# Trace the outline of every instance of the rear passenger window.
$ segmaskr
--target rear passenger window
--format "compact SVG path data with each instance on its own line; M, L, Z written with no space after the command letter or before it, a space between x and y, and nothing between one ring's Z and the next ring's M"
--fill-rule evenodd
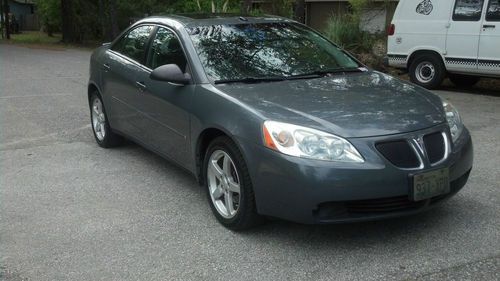
M500 0L490 0L489 3L486 16L486 20L489 21L500 21Z
M115 51L136 61L142 64L144 64L145 51L153 26L140 26L132 30L127 34L120 39L111 49Z
M455 4L453 16L453 21L479 21L481 17L484 0L457 0Z

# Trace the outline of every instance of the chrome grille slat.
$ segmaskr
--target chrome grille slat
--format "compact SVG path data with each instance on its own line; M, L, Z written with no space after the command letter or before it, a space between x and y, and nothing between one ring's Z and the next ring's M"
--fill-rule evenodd
M375 144L376 149L390 162L397 167L404 169L421 169L430 164L432 166L436 165L444 161L449 153L449 146L448 139L445 133L440 131L432 132L415 138L407 139L398 139L380 142ZM429 163L424 166L424 162Z

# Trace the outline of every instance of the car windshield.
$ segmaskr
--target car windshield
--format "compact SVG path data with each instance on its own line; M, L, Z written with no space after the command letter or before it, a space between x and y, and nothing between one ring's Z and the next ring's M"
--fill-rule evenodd
M273 22L275 23L254 23L232 24L201 26L193 27L188 30L206 73L212 81L230 81L243 80L247 81L261 79L269 81L322 73L330 71L355 69L361 66L356 61L339 48L308 28L295 23Z

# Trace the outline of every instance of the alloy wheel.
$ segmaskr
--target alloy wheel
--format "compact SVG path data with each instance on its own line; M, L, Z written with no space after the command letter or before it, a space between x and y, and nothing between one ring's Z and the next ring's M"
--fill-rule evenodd
M221 150L216 150L210 156L207 167L207 175L209 194L213 204L218 213L223 217L227 219L231 219L237 214L240 203L240 181L238 172L234 163L230 156L225 152Z
M106 125L105 127L106 121L105 116L101 100L99 98L95 98L92 105L92 123L94 132L96 136L99 141L103 141L106 135Z

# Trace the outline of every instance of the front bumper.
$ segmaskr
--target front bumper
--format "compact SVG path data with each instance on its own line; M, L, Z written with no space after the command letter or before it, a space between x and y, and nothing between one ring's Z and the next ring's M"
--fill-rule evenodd
M361 152L365 159L365 163L341 163L306 159L288 156L254 144L239 140L248 165L253 184L258 212L263 215L304 223L330 223L381 219L418 213L438 204L458 192L466 184L473 161L473 151L471 137L466 128L453 146L449 155L445 161L436 166L410 170L396 167L378 153L373 145L382 139L391 138L411 137L437 130L447 130L442 126L396 136L350 139L351 143ZM450 169L451 193L426 200L416 202L409 200L410 182L410 174L446 167Z

